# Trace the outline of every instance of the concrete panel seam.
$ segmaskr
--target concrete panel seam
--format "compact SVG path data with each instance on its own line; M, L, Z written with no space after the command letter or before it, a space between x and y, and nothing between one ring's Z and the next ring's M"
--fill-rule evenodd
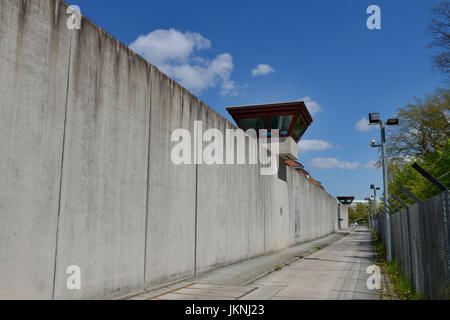
M62 189L64 157L66 134L67 115L68 107L69 81L70 82L71 59L72 55L72 29L69 32L69 46L68 65L66 87L66 98L64 118L62 146L61 154L60 171L59 199L58 200L58 210L56 226L55 253L54 269L52 291L52 299L55 300L55 290L56 280L57 262L58 246L59 234L59 229L61 209L62 193Z
M194 275L197 276L197 256L198 234L198 170L199 166L196 162L195 167L196 167L195 186L195 205L194 234L195 232L194 239ZM199 118L199 103L197 98L196 101L196 119L198 122ZM194 154L197 154L197 150L194 150ZM195 143L194 141L194 145L196 145Z
M148 136L147 134L148 142L148 147L146 157L147 155L147 180L146 203L145 227L144 244L144 262L143 271L144 269L143 278L143 288L145 288L146 280L147 255L148 226L149 206L149 201L150 179L150 159L151 137L151 122L152 100L153 86L152 88L153 82L153 75L154 69L150 68L149 76L150 78L149 85L150 89L149 95L148 128Z

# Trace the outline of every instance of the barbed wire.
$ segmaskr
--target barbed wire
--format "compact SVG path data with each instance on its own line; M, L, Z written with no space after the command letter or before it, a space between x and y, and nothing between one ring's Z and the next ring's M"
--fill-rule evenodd
M430 187L430 186L434 186L434 184L432 184L431 182L429 183L421 190L419 191L421 192L426 191L424 190ZM435 179L439 181L444 177L449 174L450 171L447 171L446 173Z
M450 152L450 149L446 151L439 157L439 159L434 162L429 168L429 170L433 169L436 164L446 155Z

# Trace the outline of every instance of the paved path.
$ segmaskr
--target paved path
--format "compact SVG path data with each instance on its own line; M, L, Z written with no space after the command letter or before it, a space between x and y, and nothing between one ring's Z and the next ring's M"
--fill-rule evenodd
M145 293L131 298L138 300L156 299L171 300L252 300L283 299L377 299L379 295L378 291L369 290L366 286L367 277L366 268L373 263L373 255L371 243L371 234L365 227L359 227L350 234L346 233L338 233L313 241L279 251L270 255L258 257L215 270L200 276L163 288Z
M308 299L343 299L347 300L356 299L377 299L380 295L379 290L368 290L366 283L369 276L366 272L367 267L374 264L374 259L371 242L371 233L366 227L359 227L348 236L333 244L285 267L280 271L269 275L251 284L257 288L266 288L267 293L271 287L274 294L270 297L262 295L258 296L258 289L257 289L242 298L246 299Z

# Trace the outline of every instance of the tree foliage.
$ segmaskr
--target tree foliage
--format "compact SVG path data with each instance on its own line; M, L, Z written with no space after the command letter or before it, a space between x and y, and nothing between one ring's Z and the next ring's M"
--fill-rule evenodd
M355 207L350 207L348 208L349 220L353 222L354 221L362 219L368 219L369 211L368 212L369 206L369 204L361 203L357 203Z
M433 94L427 95L424 100L416 98L414 103L410 103L404 108L399 108L397 116L400 122L398 126L389 127L387 143L387 152L390 162L407 162L412 158L424 157L435 152L437 148L444 148L450 135L450 90L440 88Z
M400 197L411 205L414 201L401 192L398 187L399 184L405 187L422 200L429 198L442 192L412 168L412 164L416 162L445 185L450 186L450 103L450 89L437 89L435 93L428 95L423 99L416 99L415 103L410 103L404 108L400 108L397 115L400 121L398 126L390 127L387 143L389 191Z
M405 195L398 187L399 184L405 187L421 200L427 199L440 193L441 191L412 168L412 164L416 162L433 176L446 186L450 188L450 139L447 139L447 144L443 147L436 147L435 151L421 157L412 158L409 162L401 165L395 164L390 164L389 169L390 174L389 181L389 191L395 194L407 203L411 204L415 202Z

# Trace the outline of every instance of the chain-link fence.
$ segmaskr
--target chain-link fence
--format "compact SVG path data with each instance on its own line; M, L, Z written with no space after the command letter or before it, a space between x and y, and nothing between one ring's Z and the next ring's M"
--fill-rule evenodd
M450 253L449 246L450 242L449 217L449 190L429 199L416 202L415 204L390 215L391 233L391 249L392 255L405 278L410 280L412 287L426 299L450 299ZM386 213L378 213L371 222L382 242L386 245Z

